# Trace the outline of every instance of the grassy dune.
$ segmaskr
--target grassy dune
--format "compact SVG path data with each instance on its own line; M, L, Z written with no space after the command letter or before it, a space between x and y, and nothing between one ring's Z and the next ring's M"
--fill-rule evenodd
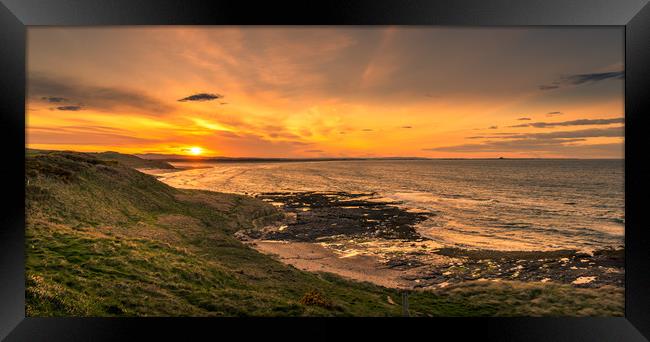
M233 237L233 232L262 226L281 217L274 207L250 197L204 191L174 189L130 167L141 167L137 157L65 152L28 151L26 158L26 204L27 216L26 239L26 311L28 316L285 316L325 315L384 316L401 315L400 301L402 295L396 290L346 280L331 274L303 272L250 249ZM578 289L563 285L473 282L436 291L412 292L409 298L411 316L529 315L623 315L622 288Z
M107 151L108 152L95 153L91 154L99 159L106 160L111 160L116 161L125 166L133 168L142 169L150 168L153 169L175 169L175 167L165 161L144 159L131 155L123 154L115 152Z

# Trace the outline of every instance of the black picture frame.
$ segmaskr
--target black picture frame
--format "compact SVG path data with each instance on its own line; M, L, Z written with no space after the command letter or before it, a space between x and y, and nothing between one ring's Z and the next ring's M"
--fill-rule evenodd
M302 338L342 338L356 334L366 339L394 335L398 338L413 338L412 334L423 334L421 338L438 339L450 332L453 338L474 337L491 340L560 341L642 341L650 337L650 229L644 214L649 172L644 146L650 97L650 9L647 0L504 0L490 1L472 0L450 1L309 1L295 2L124 0L0 0L0 123L3 161L0 171L3 204L0 219L0 337L8 341L97 340L105 341L165 338L186 338L203 334L211 338L246 338L252 335ZM25 312L24 169L25 145L25 90L26 26L37 25L171 25L265 24L302 25L369 25L560 26L613 25L625 27L625 163L626 266L625 318L477 318L385 319L290 319L118 318L25 318Z

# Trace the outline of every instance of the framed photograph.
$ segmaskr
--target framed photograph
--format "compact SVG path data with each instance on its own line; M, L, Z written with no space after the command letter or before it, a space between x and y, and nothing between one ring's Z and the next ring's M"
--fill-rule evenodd
M645 1L454 1L271 3L180 1L0 1L0 103L4 141L3 168L5 202L0 242L0 336L8 341L185 339L202 336L282 336L340 338L344 328L361 338L437 336L443 331L462 338L534 341L645 341L650 335L650 236L644 214L647 185L644 147L650 66L650 8Z

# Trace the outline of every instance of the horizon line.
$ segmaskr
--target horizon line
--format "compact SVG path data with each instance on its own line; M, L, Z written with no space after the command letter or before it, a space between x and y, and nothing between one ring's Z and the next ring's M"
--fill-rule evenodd
M235 157L219 155L213 156L202 156L174 154L156 153L126 153L109 150L101 151L85 151L46 149L38 149L26 147L26 150L61 152L71 152L97 154L100 153L116 153L136 156L143 159L149 159L141 156L154 155L161 157L155 159L160 160L197 160L196 161L213 159L230 160L283 160L299 161L301 160L310 161L361 160L386 159L415 160L625 160L625 158L609 157L596 157L592 158L586 157L428 157L406 156L385 156L351 157L336 157L332 156L324 157L265 157L253 156Z

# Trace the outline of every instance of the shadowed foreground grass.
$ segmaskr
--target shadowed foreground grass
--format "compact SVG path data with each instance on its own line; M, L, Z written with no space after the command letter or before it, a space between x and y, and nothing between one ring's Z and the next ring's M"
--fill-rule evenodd
M397 290L346 280L332 274L303 272L245 246L232 236L238 230L259 227L282 216L273 206L250 197L204 191L175 189L131 168L140 168L138 159L129 158L128 167L119 162L128 158L67 152L28 151L26 159L26 206L27 214L26 247L27 254L26 299L27 316L316 316L401 316L401 294ZM409 297L410 313L415 316L455 316L500 315L504 316L575 315L623 315L623 291L617 288L579 289L564 285L481 282L472 282L435 291L412 292Z

